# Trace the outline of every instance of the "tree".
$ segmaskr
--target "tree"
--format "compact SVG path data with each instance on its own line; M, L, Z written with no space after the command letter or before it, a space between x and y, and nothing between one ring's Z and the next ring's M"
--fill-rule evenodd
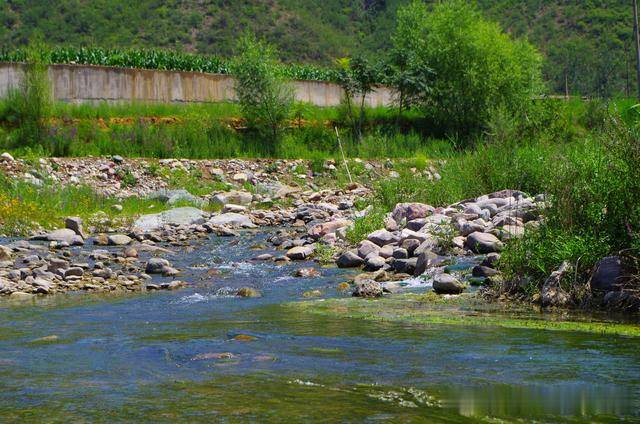
M398 12L398 29L394 40L397 49L415 54L417 66L428 66L435 74L430 85L431 91L422 98L420 104L426 116L440 129L451 132L468 133L482 130L494 110L505 109L512 113L523 113L541 89L541 56L533 46L524 40L515 40L503 32L498 25L483 18L475 7L462 0L451 0L436 4L430 13L424 3L415 1Z
M386 81L397 92L398 118L404 109L415 103L424 102L430 91L431 80L434 76L433 71L422 59L419 54L423 49L424 38L422 37L425 23L428 17L427 10L421 2L413 2L398 11L396 30L392 37L393 47L387 60Z
M274 48L265 42L256 39L254 35L248 34L239 39L236 49L236 55L232 62L231 70L235 80L234 88L243 116L250 127L256 130L274 145L279 139L285 121L289 116L293 101L293 89L282 75Z
M374 90L375 86L379 80L380 70L366 59L362 56L357 56L351 59L345 58L337 60L339 69L338 76L338 81L344 92L344 100L347 110L348 118L351 122L354 135L360 140L362 136L362 130L365 118L366 96ZM357 115L353 103L355 99L359 99L359 109Z

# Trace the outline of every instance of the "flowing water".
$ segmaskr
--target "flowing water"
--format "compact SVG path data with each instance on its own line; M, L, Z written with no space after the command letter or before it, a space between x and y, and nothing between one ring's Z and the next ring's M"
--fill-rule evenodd
M180 291L114 296L78 294L42 299L31 305L0 302L0 422L111 422L134 421L163 422L504 422L640 422L640 338L574 332L437 325L422 326L322 316L287 307L287 303L303 300L305 291L320 290L327 296L342 296L335 289L347 272L326 267L319 278L303 279L290 276L300 264L279 265L249 261L259 252L250 247L264 242L264 232L233 239L214 239L172 263L186 270L193 286ZM242 299L229 296L234 287L254 286L264 294L261 298ZM220 271L220 276L206 273L211 267Z

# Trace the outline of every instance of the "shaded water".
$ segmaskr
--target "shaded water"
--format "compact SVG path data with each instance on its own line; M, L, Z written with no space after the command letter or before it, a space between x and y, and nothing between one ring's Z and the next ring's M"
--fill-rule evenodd
M214 239L173 264L190 269L189 279L197 285L181 291L120 296L74 295L45 298L32 305L0 304L0 421L153 421L210 421L439 422L515 421L572 422L640 421L640 339L569 332L437 325L421 326L328 317L304 312L294 313L285 303L302 299L306 291L319 289L327 296L337 296L336 287L347 272L335 269L323 269L321 278L305 279L289 277L298 265L277 266L270 263L253 263L248 260L259 252L249 248L265 239L264 233L235 239ZM227 295L233 288L253 286L265 295L257 299L238 299ZM207 277L210 267L223 271L221 275Z

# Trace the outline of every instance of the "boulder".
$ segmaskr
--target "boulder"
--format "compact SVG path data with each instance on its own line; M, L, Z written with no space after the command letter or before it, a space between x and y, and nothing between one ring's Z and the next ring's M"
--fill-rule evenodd
M590 281L591 290L595 292L605 292L621 290L623 284L628 277L628 273L626 272L622 258L619 256L609 256L598 261L594 268Z
M383 246L398 242L399 238L392 233L386 230L382 229L374 232L368 235L367 239L372 242L379 246Z
M145 269L145 273L150 274L161 274L164 267L170 267L170 263L166 259L158 258L151 258L147 263Z
M571 273L572 269L570 263L565 261L559 268L550 275L544 283L540 295L542 306L564 306L569 303L570 299L567 293L561 288L561 280Z
M397 222L405 221L411 221L417 219L426 217L433 214L436 209L432 206L420 203L400 203L395 206L394 210L391 215L393 219Z
M362 240L358 245L357 250L358 254L361 258L365 258L370 254L374 252L377 253L380 251L380 247L374 243L368 240Z
M398 273L413 275L415 273L416 269L417 262L418 258L411 258L409 259L398 259L394 260L392 265L394 270Z
M286 255L289 259L296 260L303 260L309 258L313 254L314 250L314 245L307 245L305 246L297 246L292 248L287 251Z
M433 289L435 293L440 294L459 294L463 292L466 286L454 277L448 274L439 274L434 278L433 285Z
M376 271L380 269L386 264L385 259L379 256L374 253L371 253L365 260L365 270L370 271Z
M73 230L76 235L81 236L83 239L87 237L83 231L83 222L81 218L79 217L69 217L65 218L65 227L68 229Z
M250 192L233 190L228 192L221 193L214 195L211 199L211 203L223 206L227 204L232 204L245 206L250 204L253 200L253 196Z
M149 194L148 198L151 200L155 200L160 202L165 203L171 206L176 205L182 203L187 203L195 205L199 207L203 207L206 202L202 199L198 197L193 195L186 190L182 189L177 190L173 190L161 189Z
M337 219L329 222L316 224L312 226L308 229L308 234L312 237L318 239L330 233L333 233L340 228L346 227L352 224L351 220L343 219Z
M355 290L351 295L355 297L372 298L382 297L384 292L383 287L380 283L372 280L356 284Z
M472 276L475 277L490 277L499 274L499 271L496 270L492 268L480 265L476 265L472 270Z
M121 234L114 234L108 236L108 244L111 245L118 246L122 246L130 244L132 241L131 237Z
M207 213L199 209L191 207L182 207L168 210L160 213L154 214L143 215L134 222L133 227L135 231L148 232L154 231L160 229L166 225L185 225L200 224L204 223Z
M475 232L470 234L467 238L465 242L465 247L475 253L485 254L488 253L498 252L502 250L503 246L502 242L495 236L488 233Z
M340 255L336 262L337 266L340 268L353 268L361 266L365 262L359 255L352 251L346 251Z
M75 233L77 232L70 229L61 229L55 230L51 232L46 235L46 241L53 241L61 243L68 243L68 245L83 245L84 243L83 238Z
M208 221L210 225L221 226L227 226L237 228L256 228L256 226L251 220L248 216L232 212L228 212L213 217Z
M13 255L12 251L13 250L8 247L0 245L0 261L7 261L12 259Z
M429 250L426 250L420 254L417 258L416 264L415 266L414 275L417 276L421 275L431 266L432 262L438 258L438 255Z

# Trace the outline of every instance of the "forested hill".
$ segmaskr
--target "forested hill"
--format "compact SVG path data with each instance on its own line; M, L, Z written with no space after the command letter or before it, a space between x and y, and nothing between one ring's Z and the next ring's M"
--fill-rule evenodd
M156 47L226 55L230 54L238 34L248 28L277 45L285 61L327 63L360 50L376 55L389 45L397 7L410 0L75 0L10 0L0 2L0 46L9 49L26 44L36 29L43 33L48 43L56 45L93 45L105 47ZM478 0L479 7L490 17L498 21L510 32L519 36L525 35L547 55L545 70L551 92L564 92L565 76L571 91L576 94L601 95L625 94L633 74L632 10L630 1L616 0Z

